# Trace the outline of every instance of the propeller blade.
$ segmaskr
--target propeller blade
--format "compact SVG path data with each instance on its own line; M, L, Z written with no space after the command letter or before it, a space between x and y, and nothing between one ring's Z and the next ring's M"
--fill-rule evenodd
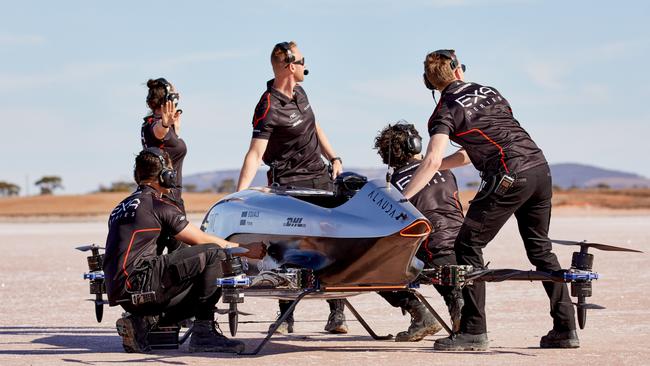
M228 318L229 318L229 328L230 332L233 337L236 335L238 326L238 318L237 303L230 303Z
M217 309L214 311L218 314L223 315L230 314L231 311L228 309ZM254 314L250 313L238 310L238 314L244 316L249 316Z
M95 313L98 323L101 323L103 316L103 302L96 302L95 305Z
M102 250L106 248L99 246L93 244L89 245L85 245L74 248L83 252L88 251L94 248L102 249Z
M554 243L564 245L574 245L590 247L601 250L606 251L616 251L631 252L644 253L638 250L621 247L604 244L587 242L585 241L579 242L577 241L561 240L549 239Z
M95 303L96 304L108 305L109 304L107 300L100 300L86 299L86 301L91 301Z

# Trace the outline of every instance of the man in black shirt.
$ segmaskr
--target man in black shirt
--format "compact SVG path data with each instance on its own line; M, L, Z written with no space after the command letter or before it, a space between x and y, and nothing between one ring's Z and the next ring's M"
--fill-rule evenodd
M252 139L241 170L237 187L237 192L249 187L262 161L270 167L267 173L269 185L273 184L303 188L311 188L329 190L333 189L332 179L342 172L342 160L336 154L316 119L304 89L299 84L309 72L305 68L305 60L295 42L283 42L275 45L271 54L271 63L275 78L267 82L267 89L256 106L252 122L253 130ZM328 300L330 312L325 330L331 333L348 333L345 321L343 300ZM282 332L293 332L293 315L278 329ZM287 310L291 302L280 301L281 314ZM332 175L329 174L329 166L323 162L322 155L331 163Z
M424 82L429 89L441 90L441 97L428 123L431 139L424 159L404 193L407 198L411 198L426 185L436 171L472 163L480 172L485 183L470 206L455 243L458 263L483 268L482 250L494 237L510 216L515 215L529 260L540 271L554 271L562 268L552 250L548 232L551 210L552 185L549 167L542 152L515 118L508 102L495 88L463 81L465 65L460 64L453 50L438 50L427 55L424 64ZM485 310L485 283L477 282L462 289L465 303L462 313L460 334L435 341L434 348L440 350L485 350L488 346ZM549 348L579 348L572 305L565 283L542 282L550 300L553 329L541 339L539 346ZM442 159L449 139L463 147L455 153Z
M433 227L430 235L420 247L416 256L425 263L426 269L448 264L456 264L454 249L454 242L463 221L462 207L458 199L458 189L455 176L450 170L438 171L425 187L409 200L430 221ZM375 146L384 163L395 169L391 177L391 183L401 192L407 187L413 174L422 161L421 148L421 137L413 125L402 121L383 129L375 139ZM378 293L395 307L400 307L411 314L411 324L407 331L399 332L394 339L399 342L418 341L441 330L442 326L413 293L402 291L387 291ZM436 289L443 297L448 307L452 320L453 328L457 329L459 325L462 296L459 290L453 287L434 285Z
M136 158L134 174L138 187L136 191L117 205L110 215L106 249L103 265L107 295L111 306L120 305L132 315L117 320L118 331L123 338L123 346L127 352L145 352L150 349L145 338L150 327L149 316L162 314L160 322L173 323L195 316L195 321L189 347L191 352L241 352L244 346L242 342L229 340L218 332L214 320L214 308L221 294L215 280L222 275L218 253L220 248L241 246L250 250L246 255L255 258L263 257L264 247L261 243L238 244L207 234L188 222L184 212L166 196L175 179L169 156L158 148L146 148ZM169 235L190 245L165 255L156 255L157 241Z

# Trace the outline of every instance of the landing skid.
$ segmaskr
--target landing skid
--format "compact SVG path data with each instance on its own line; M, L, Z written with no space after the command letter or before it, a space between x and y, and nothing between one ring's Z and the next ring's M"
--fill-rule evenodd
M291 304L287 311L278 318L270 327L265 338L261 341L253 351L240 353L242 355L257 355L268 342L280 325L293 311L299 302L307 295L320 292L319 290L314 289L301 292ZM393 339L393 334L383 335L378 335L365 320L357 310L352 305L346 297L343 301L345 305L368 333L374 340L389 340ZM440 323L447 332L451 335L453 331L427 301L424 296L414 289L403 289L403 291L408 291L412 293L421 301Z

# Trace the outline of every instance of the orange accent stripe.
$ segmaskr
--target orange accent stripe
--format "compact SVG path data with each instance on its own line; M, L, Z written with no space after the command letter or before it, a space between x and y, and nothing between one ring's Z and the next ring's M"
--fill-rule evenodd
M459 209L461 209L461 207L458 196L458 191L454 191L453 196L453 197L455 201L456 207Z
M413 223L400 231L400 235L404 237L421 237L429 235L431 231L431 227L427 221L422 220L418 220ZM424 224L427 228L427 229L424 233L416 234L412 234L408 233L408 230L420 224Z
M143 232L158 231L162 230L159 228L151 228L147 229L143 229L134 231L131 238L123 263L123 272L126 278L126 283L128 288L131 288L131 284L128 280L128 273L126 269L126 263L128 259L132 245L137 234Z
M395 286L353 286L331 287L324 287L322 291L329 292L333 292L364 291L371 291L394 290L400 290L408 288L406 285L401 286L397 285Z
M506 165L504 159L505 155L502 147L490 138L482 131L479 129L475 128L467 131L456 134L457 138L458 137L468 134L472 132L477 132L483 136L487 140L498 148L501 155L501 161L504 168L509 175L509 170Z
M264 113L261 117L257 118L254 119L253 123L253 127L255 128L260 120L264 119L267 115L270 108L270 94L271 93L267 92L267 107Z

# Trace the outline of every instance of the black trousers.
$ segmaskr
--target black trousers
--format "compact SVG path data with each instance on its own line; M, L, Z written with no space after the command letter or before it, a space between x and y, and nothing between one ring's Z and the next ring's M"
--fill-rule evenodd
M394 307L399 307L404 309L408 309L410 305L420 300L413 294L407 291L381 291L376 292L381 296L390 304ZM456 264L456 259L453 254L436 257L432 259L427 258L421 249L418 253L417 257L425 262L425 268L430 268L447 264ZM441 296L447 300L454 291L455 288L451 286L446 286L434 285L434 287Z
M137 278L141 274L148 273L147 279L143 285L145 290L155 291L155 302L135 306L127 302L122 305L125 310L138 315L156 315L163 314L164 323L174 323L193 316L200 320L214 320L214 308L220 297L222 291L216 285L216 279L222 275L220 260L218 256L218 246L213 244L203 244L178 249L171 253L143 260L131 276Z
M513 213L516 217L519 229L529 261L540 271L553 271L562 269L553 251L548 235L551 212L552 184L549 166L545 164L517 174L514 185L502 197L492 193L484 199L471 203L455 244L455 249L458 264L472 265L476 268L484 268L482 250L495 236ZM461 332L472 334L487 333L485 309L485 282L476 282L471 286L466 286L463 290L464 304L461 321ZM554 330L575 330L574 312L566 284L544 281L543 286L550 300L550 313L553 319Z

